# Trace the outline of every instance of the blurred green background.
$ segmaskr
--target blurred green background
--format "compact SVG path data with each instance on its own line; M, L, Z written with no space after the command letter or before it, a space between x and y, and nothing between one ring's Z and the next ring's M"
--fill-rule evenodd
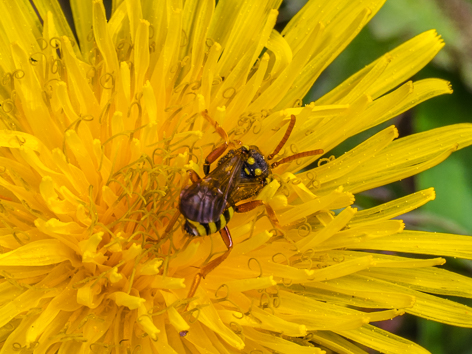
M391 121L351 138L330 153L336 157L341 155L388 125L395 124L402 136L445 125L472 121L472 0L389 0L371 22L323 74L304 101L308 103L319 97L380 56L423 31L435 28L446 42L446 46L432 63L415 76L413 81L428 77L441 78L450 81L454 90L453 95L441 96L425 102ZM408 229L414 229L472 235L472 148L470 147L455 153L441 164L416 176L357 195L356 202L358 208L368 208L433 186L437 194L436 199L421 208L402 217ZM422 345L434 354L472 354L472 330L447 326L407 315L377 325ZM285 0L281 7L277 28L279 32L307 0ZM465 275L472 276L472 262L448 258L446 268ZM59 0L67 14L71 15L69 0ZM112 0L103 0L109 14ZM461 299L452 299L471 306L472 302Z
M421 104L391 121L355 136L331 151L332 155L338 157L378 131L392 124L396 125L401 136L455 123L472 122L472 0L389 0L369 24L323 74L304 101L308 103L321 96L363 67L407 40L429 29L436 29L447 44L433 62L411 79L417 80L429 77L441 78L451 82L454 93L434 98ZM454 153L443 163L418 175L356 196L356 205L361 209L377 205L429 187L434 187L437 194L436 199L421 208L401 217L405 222L406 228L468 235L472 235L472 147ZM435 354L472 354L472 330L448 326L406 315L386 323L378 323L379 326L416 342ZM305 4L307 0L285 0L281 8L279 30ZM472 261L447 259L446 268L465 275L472 276ZM472 306L472 301L454 298L453 300Z

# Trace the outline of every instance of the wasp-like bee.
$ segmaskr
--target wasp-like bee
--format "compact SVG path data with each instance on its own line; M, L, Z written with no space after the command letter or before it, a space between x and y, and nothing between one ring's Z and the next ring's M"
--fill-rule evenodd
M226 227L234 212L236 203L254 196L267 184L267 178L271 172L270 167L260 150L255 146L243 146L236 150L231 150L219 160L216 168L202 179L198 179L190 186L182 190L179 205L180 211L186 219L184 229L189 235L196 236L210 235Z
M243 145L235 150L229 150L226 155L222 156L229 146L227 133L205 112L201 113L212 124L225 141L225 143L215 148L205 159L204 169L205 177L201 178L193 171L189 171L192 184L180 192L179 211L185 218L184 229L187 234L194 237L204 236L219 232L227 248L225 252L201 268L195 277L188 294L188 298L193 297L201 280L227 258L233 248L233 242L227 225L235 212L246 212L264 204L261 200L253 199L269 181L272 169L283 163L287 163L299 158L322 154L322 149L299 153L272 163L268 162L281 150L288 138L295 124L295 116L291 115L291 121L283 138L273 153L265 157L257 146L251 146ZM266 206L270 218L274 220L275 214L270 207ZM214 162L220 157L216 168L210 172L210 165ZM170 230L173 222L177 220L178 214L176 214L166 230ZM244 203L237 205L240 201L245 201Z

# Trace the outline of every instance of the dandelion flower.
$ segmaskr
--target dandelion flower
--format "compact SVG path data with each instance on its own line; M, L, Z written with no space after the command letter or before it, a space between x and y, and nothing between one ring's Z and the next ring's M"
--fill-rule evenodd
M1 204L0 304L1 352L72 353L324 353L326 349L341 353L365 353L359 344L387 353L427 353L422 347L371 325L406 313L457 326L472 327L471 308L435 295L472 296L472 280L439 268L445 255L472 259L472 243L467 237L405 230L403 222L395 218L435 198L432 188L364 211L353 208L354 194L416 174L441 162L454 151L472 143L472 125L455 125L400 138L392 125L338 158L322 157L315 169L303 170L320 156L303 158L277 167L258 197L274 210L280 225L274 225L263 207L235 215L229 224L235 246L227 259L200 282L194 297L187 299L188 289L199 269L227 249L218 234L205 237L190 237L181 229L182 217L165 233L178 207L178 196L187 183L188 169L201 175L204 158L222 139L201 112L205 112L227 132L230 140L258 146L266 155L275 150L293 114L298 121L279 158L315 148L328 151L347 138L394 117L426 99L452 91L448 83L438 79L406 81L432 59L444 44L434 30L423 33L378 59L315 102L302 106L300 102L320 74L376 13L384 1L310 0L281 33L273 30L281 1L189 1L115 1L109 22L101 1L71 1L78 44L56 1L36 1L33 10L28 2L0 2L1 107L0 114L0 186ZM439 256L419 259L382 254L380 250Z

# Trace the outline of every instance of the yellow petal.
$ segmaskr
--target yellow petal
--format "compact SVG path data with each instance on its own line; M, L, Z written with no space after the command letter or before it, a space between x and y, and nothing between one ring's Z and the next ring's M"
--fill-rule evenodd
M316 179L320 184L324 184L334 179L348 174L359 165L369 159L374 155L382 150L392 142L394 138L398 137L398 131L394 126L390 126L375 135L341 156L310 171L312 174L316 174ZM305 172L297 175L297 177L302 179L304 182L308 180L306 177L309 172Z
M200 308L198 320L220 336L225 341L230 345L235 348L240 350L244 348L244 343L241 338L228 328L221 320L215 308L211 305Z
M353 343L338 335L334 333L327 331L318 331L316 332L310 332L309 335L310 340L334 351L341 354L365 354L365 351L361 349Z
M323 352L321 349L310 346L301 346L293 342L252 329L246 328L244 332L247 337L264 346L273 350L276 350L282 353L287 354L295 353L293 352L304 354L322 354Z
M429 352L425 349L412 342L376 327L370 325L366 325L357 329L345 331L335 331L339 334L358 343L363 344L380 352L392 354L410 353L413 354L429 354Z
M396 269L387 268L382 268L370 269L367 274L374 277L412 288L419 291L443 295L457 296L471 298L472 296L472 283L470 278L439 268L432 268L425 264L425 267L413 269L409 268L405 269L400 268ZM384 266L384 265L378 262L378 266ZM422 262L418 260L417 262Z
M119 67L114 46L111 40L110 34L107 28L107 23L105 14L105 10L103 4L101 0L93 0L93 30L96 42L99 49L103 56L107 66L107 72L117 74L119 71Z
M44 1L41 1L35 4L36 8L40 15L44 20L49 12L54 20L54 26L57 30L59 36L66 36L73 41L74 35L63 12L59 2L55 0L48 0ZM74 48L75 53L80 59L81 55L79 45L75 45Z
M92 47L92 42L88 40L91 31L92 25L92 4L91 0L84 1L82 0L72 0L70 3L76 31L79 40L80 46L81 51L84 56L89 53Z
M376 82L376 86L369 88L371 96L376 98L385 93L412 76L431 60L444 45L434 29L421 34L406 42L392 51L384 55L390 62L387 70L385 70ZM316 101L317 104L326 104L338 102L341 98L346 96L351 90L355 89L357 83L361 82L362 78L370 72L378 63L374 62L352 76L323 97ZM378 61L386 59L379 58ZM408 65L404 65L407 61Z
M414 231L405 231L399 234L390 236L384 239L371 240L364 242L360 248L381 250L388 250L409 253L456 257L468 259L472 259L472 240L467 236L462 236L450 234L433 233Z
M350 222L349 226L360 225L367 225L373 223L375 223L380 220L386 220L391 219L415 209L425 204L430 201L435 199L436 194L433 188L430 188L425 190L419 191L393 201L385 203L375 207L359 211Z
M330 304L336 304L353 306L361 308L403 308L401 309L410 308L415 304L416 299L414 295L402 293L400 289L396 291L386 288L374 288L366 290L365 285L352 282L345 285L344 278L342 278L329 283L323 283L319 282L307 283L307 294L320 301L325 301ZM341 285L334 284L342 279L343 280ZM357 287L349 288L352 284L357 285Z
M261 277L250 279L245 279L228 281L225 283L228 287L230 289L234 291L240 292L245 291L256 289L264 289L273 286L277 284L277 282L273 280L273 275L268 277Z
M117 304L119 306L125 306L132 310L139 308L146 300L139 297L129 295L129 294L122 292L115 292L110 295L110 298L114 300Z
M2 2L0 4L0 10L3 15L2 18L2 25L8 38L8 43L18 43L23 48L27 48L31 50L31 53L40 51L40 48L36 39L42 37L42 30L40 22L33 10L26 1L21 1L19 2L10 3Z
M381 97L375 100L371 106L367 108L362 118L364 123L359 125L359 132L370 128L397 116L402 113L426 100L439 95L447 94L451 94L452 90L449 82L437 79L427 79L414 82L408 82L396 90Z
M334 234L344 228L357 212L357 209L349 207L347 207L328 224L328 225L318 232L313 232L311 233L296 244L298 249L303 252L311 248L315 248L317 244L321 243L327 240Z
M316 250L320 252L327 250L331 250L348 247L351 248L358 248L360 243L361 244L366 241L391 235L401 232L405 226L401 220L386 220L364 225L360 224L339 232L327 240L316 247Z
M185 321L181 315L175 308L171 306L167 309L167 313L169 317L170 322L179 333L183 331L187 331L190 327L186 321Z
M291 208L291 210L284 213L278 215L279 220L282 225L288 224L299 220L306 216L313 214L318 211L324 209L338 209L349 206L354 202L352 194L344 192L341 187L341 189L337 189L328 195L326 196L322 196L314 200L304 203L301 205Z
M472 326L472 316L470 316L472 308L449 300L443 299L438 297L385 281L376 279L366 275L355 275L343 278L338 282L344 287L360 288L368 286L373 289L378 289L384 291L395 291L413 296L416 300L413 306L405 309L406 312L429 319L457 326L468 327Z
M57 240L50 239L46 239L28 243L15 250L1 254L0 257L0 265L5 266L9 266L13 265L18 266L46 265L55 264L68 260L73 261L74 263L78 261L77 256L73 251Z
M135 83L134 87L136 93L140 92L145 81L147 70L148 72L149 60L149 22L145 20L140 20L137 25L136 39L134 52L135 54L134 60L135 78ZM131 1L127 1L127 4L132 2Z
M332 181L327 185L342 185L348 190L355 193L407 177L420 172L441 162L454 151L459 148L462 148L471 144L470 133L472 130L472 126L468 124L458 124L408 136L395 141L371 159L365 164L360 166L347 177Z

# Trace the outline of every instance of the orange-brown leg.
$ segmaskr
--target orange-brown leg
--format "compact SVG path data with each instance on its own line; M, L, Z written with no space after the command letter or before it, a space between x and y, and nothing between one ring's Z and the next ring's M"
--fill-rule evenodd
M227 250L221 255L216 258L200 269L200 271L196 274L194 278L188 294L187 298L191 298L194 296L197 289L200 283L202 278L204 278L213 270L225 260L229 255L233 247L233 243L231 235L229 229L225 227L219 231L224 242L227 248Z
M187 172L191 181L192 181L192 184L194 184L200 181L201 181L201 179L199 175L193 170L189 169Z
M267 214L272 223L277 227L281 227L275 212L271 206L269 204L265 203L261 200L254 200L235 206L234 210L238 213L242 213L250 211L254 209L259 206L264 205L266 209Z
M210 171L210 165L221 156L226 150L229 144L225 142L225 143L217 147L213 150L210 153L205 159L204 165L203 166L203 170L205 175L208 175Z

